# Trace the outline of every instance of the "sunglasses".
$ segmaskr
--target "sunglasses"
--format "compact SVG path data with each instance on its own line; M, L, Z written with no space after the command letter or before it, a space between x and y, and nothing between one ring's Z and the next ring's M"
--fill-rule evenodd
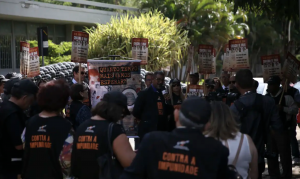
M235 84L235 81L230 81L230 84Z
M182 85L178 84L172 84L172 87L180 86L179 87Z
M81 75L85 75L86 73L85 72L81 72Z

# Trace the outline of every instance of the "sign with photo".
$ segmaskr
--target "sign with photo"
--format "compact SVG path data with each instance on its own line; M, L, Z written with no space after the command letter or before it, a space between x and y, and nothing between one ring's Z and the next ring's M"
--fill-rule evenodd
M230 59L230 68L233 68L229 71L233 71L235 72L241 69L249 69L250 67L249 63L248 44L248 40L246 39L239 39L235 40L231 40L229 41Z
M20 42L20 73L25 76L28 74L29 62L29 56L30 48L30 44L26 42Z
M133 110L135 100L139 91L141 90L141 75L140 60L88 60L89 82L90 89L91 95L91 101L92 107L95 107L97 103L99 103L105 94L110 91L119 91L127 96L127 102L129 111ZM137 129L134 123L134 119L133 115L125 117L122 121L124 128L128 134L136 134Z
M147 64L148 56L148 39L144 38L133 38L132 41L132 58L135 60L141 60L141 65L145 65Z
M204 74L215 74L216 69L215 64L215 53L214 49L212 45L199 45L198 54L199 69L199 73Z
M39 53L39 48L37 47L33 47L35 48L30 48L30 54L29 67L29 71L27 77L34 77L40 74L40 70Z
M204 90L202 85L188 85L187 88L187 97L197 96L198 97L203 97L204 95Z
M224 52L223 57L223 65L222 70L224 71L228 71L226 72L230 71L230 55L229 44L228 45L227 43L223 49Z
M282 73L283 77L284 77L288 80L293 83L296 83L297 81L297 76L299 72L300 64L296 57L289 52L283 66Z
M281 76L281 70L280 55L278 54L273 54L275 55L271 55L263 56L261 58L262 67L263 71L263 78L265 83L267 83L267 82L271 76Z
M72 47L71 60L72 62L83 63L87 63L88 56L89 40L89 34L85 32L73 31L72 32Z

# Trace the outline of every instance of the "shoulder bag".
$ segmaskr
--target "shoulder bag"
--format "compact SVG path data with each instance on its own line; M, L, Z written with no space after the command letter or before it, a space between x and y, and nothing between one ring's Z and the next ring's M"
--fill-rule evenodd
M114 155L113 148L112 150L111 137L114 124L115 123L110 123L108 127L108 139L109 153L101 156L97 160L100 167L100 170L99 179L118 179L122 173L123 172L123 168L119 162Z
M243 179L243 178L238 172L236 168L237 161L239 157L240 152L243 142L244 134L241 134L241 137L237 152L235 157L232 163L233 164L228 165L229 172L230 174L230 179ZM225 144L228 149L229 149L228 143L226 140Z

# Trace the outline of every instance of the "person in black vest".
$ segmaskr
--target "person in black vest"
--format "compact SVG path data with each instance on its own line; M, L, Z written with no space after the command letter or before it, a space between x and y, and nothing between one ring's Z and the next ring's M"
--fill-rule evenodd
M87 105L83 104L83 101L88 98L88 89L87 85L83 84L73 84L71 87L71 97L72 101L70 107L70 118L69 118L73 125L74 130L76 131L76 130L80 124L87 120L91 118L91 110Z
M138 134L141 140L146 133L157 130L163 131L167 131L167 120L170 113L170 106L166 104L166 101L164 96L162 93L164 86L164 80L165 76L163 72L158 71L154 73L151 86L143 91L140 91L134 105L134 108L132 113L138 122L139 123L138 128Z
M295 116L298 112L298 108L294 101L292 97L286 94L280 86L281 80L279 76L272 76L268 81L268 92L267 96L269 96L273 98L276 104L279 111L280 118L284 126L284 132L278 137L273 136L275 135L270 135L271 139L268 142L268 147L272 152L280 154L280 160L282 164L283 172L283 178L292 178L292 168L291 149L290 144L289 129L291 128L293 120L294 120L293 115ZM270 176L276 177L280 177L279 163L277 158L268 158L268 168Z
M259 179L262 179L262 174L265 169L265 164L264 160L266 139L269 133L270 127L276 136L280 136L283 129L283 125L280 119L276 105L274 101L271 97L261 95L253 92L253 76L251 71L247 69L243 69L236 73L236 81L235 85L241 95L239 99L235 101L233 105L232 104L230 108L235 115L237 116L237 120L240 125L240 132L247 134L251 137L257 149L258 155ZM247 110L243 109L249 109Z
M25 79L13 84L12 83L11 95L10 99L0 104L0 144L0 179L2 175L3 179L16 179L18 174L21 174L22 161L23 153L23 145L20 137L24 129L27 118L25 114L24 115L24 110L28 109L30 105L34 102L38 88L31 80Z
M22 139L24 143L25 149L23 162L22 177L24 179L43 178L60 179L69 176L71 152L73 141L73 130L70 122L61 116L61 112L67 103L69 95L69 85L62 80L53 80L42 86L38 94L37 100L42 112L29 119L28 123L22 135Z
M199 97L192 97L185 100L181 106L180 110L176 109L174 113L177 128L172 131L171 133L158 131L146 134L130 167L126 168L120 179L154 179L158 178L163 179L194 179L198 178L213 179L228 179L228 174L227 165L229 153L228 149L225 147L218 141L210 137L205 137L201 132L209 126L208 122L211 115L211 108L209 103Z
M39 108L38 104L36 100L30 107L30 109L28 113L29 113L29 117L33 117L35 115L40 113L41 111L40 106ZM42 85L45 85L46 83L46 81L44 80L40 80L37 84L37 85L39 88L40 89Z
M100 170L97 161L98 158L111 152L109 146L110 144L115 155L118 163L123 167L128 167L135 156L135 152L131 148L129 141L122 126L115 123L130 113L127 107L127 97L120 92L112 91L105 94L103 98L92 111L92 117L81 124L77 129L72 152L71 169L73 176L79 179L98 179ZM111 123L113 125L110 137L110 141L108 141L108 128Z

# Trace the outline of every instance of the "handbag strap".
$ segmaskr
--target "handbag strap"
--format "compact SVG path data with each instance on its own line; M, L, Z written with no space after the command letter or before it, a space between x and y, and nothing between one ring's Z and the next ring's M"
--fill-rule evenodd
M243 142L244 136L244 134L241 134L241 137L237 152L234 160L233 161L232 165L236 166L237 161L240 153Z
M112 159L114 157L114 153L112 147L111 140L112 134L112 130L114 125L115 124L111 122L108 127L108 144L110 152Z

